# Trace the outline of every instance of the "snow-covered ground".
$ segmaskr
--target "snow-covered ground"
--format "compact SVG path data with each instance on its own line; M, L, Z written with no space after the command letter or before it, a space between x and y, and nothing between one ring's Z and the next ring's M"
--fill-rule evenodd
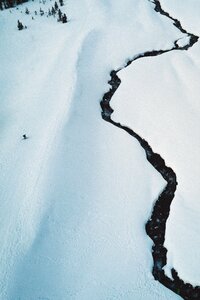
M60 24L52 17L35 15L34 11L41 7L45 12L53 5L53 1L48 1L44 4L34 1L10 10L0 11L0 121L0 245L0 300L27 300L44 299L57 300L120 299L155 300L180 298L155 281L151 273L152 264L151 243L145 232L144 225L149 216L154 202L165 183L161 177L146 160L144 152L135 140L125 133L102 120L99 102L107 89L110 70L122 67L128 59L148 50L172 48L175 39L186 37L173 26L171 21L152 10L154 5L147 0L104 1L100 0L67 0L62 10L71 20L66 24ZM198 161L189 142L185 143L185 134L194 142L195 131L188 133L198 121L194 107L198 107L194 94L192 100L186 96L198 91L198 84L193 83L191 93L187 84L198 73L194 59L188 53L176 52L150 60L142 59L119 74L123 82L113 100L116 111L115 119L138 130L177 172L180 187L170 219L166 243L170 246L169 260L179 248L170 231L173 226L173 213L178 209L177 219L182 219L180 203L184 198L185 207L190 207L188 193L193 204L197 203L195 191ZM27 26L27 30L17 31L17 19ZM182 122L177 124L178 120L172 109L184 114ZM183 274L177 260L171 262ZM29 136L29 140L21 140L24 133ZM189 211L196 215L199 206ZM187 170L192 170L191 176L185 176ZM27 6L31 14L23 14ZM187 153L183 152L183 142L187 147ZM189 178L194 186L192 190L188 182ZM190 280L194 280L194 274L188 274ZM182 165L183 154L187 162ZM181 230L181 223L175 227ZM187 159L192 156L194 163ZM167 95L167 83L170 87ZM162 121L158 125L159 115ZM187 116L191 113L193 118Z
M184 172L182 175L180 170L180 185L182 180L183 181L178 194L179 199L174 204L173 209L168 222L166 241L166 246L170 249L168 257L169 263L173 264L178 270L183 279L187 280L194 284L199 285L200 281L200 271L198 267L198 262L200 259L199 247L200 243L200 238L199 234L200 222L199 218L200 212L200 202L199 195L200 191L199 187L200 165L199 151L200 145L200 104L198 100L200 92L198 79L200 76L200 45L198 42L188 53L184 53L184 59L181 60L182 57L177 58L177 69L180 85L178 89L180 91L182 85L184 86L183 91L184 96L182 100L186 111L183 115L184 121L184 125L181 129L180 138L185 139L185 155L183 158L185 162ZM200 5L199 1L190 0L179 1L163 0L163 7L174 14L177 10L177 17L181 19L190 31L200 36L200 21L199 19ZM171 235L172 231L176 235ZM178 236L177 240L174 236Z
M186 52L175 51L153 58L144 58L134 62L134 64L119 73L122 83L111 103L115 111L113 115L113 119L132 128L147 140L156 152L160 153L165 160L167 165L173 168L177 175L178 185L175 199L173 201L171 208L170 216L167 223L167 228L165 245L168 250L168 264L166 268L166 272L170 277L170 269L174 266L182 279L195 285L199 285L200 281L200 271L198 261L200 261L200 254L199 250L200 240L199 232L200 224L200 203L199 196L200 158L199 154L200 142L200 107L199 100L200 88L199 84L200 70L200 44L198 43ZM164 9L177 18L182 21L183 27L196 35L200 35L200 23L199 19L200 3L197 1L183 1L163 0L161 3Z

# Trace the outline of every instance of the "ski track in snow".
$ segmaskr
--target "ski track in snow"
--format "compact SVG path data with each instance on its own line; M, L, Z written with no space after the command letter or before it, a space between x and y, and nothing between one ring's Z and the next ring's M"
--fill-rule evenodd
M171 49L150 51L139 54L125 64L125 66L116 70L112 70L110 74L111 80L108 82L111 87L109 91L105 93L101 101L102 117L104 120L125 131L136 139L145 151L146 157L150 163L161 175L167 182L167 184L162 192L159 196L155 204L150 218L146 224L146 231L149 237L153 240L154 244L152 248L153 261L154 261L152 273L155 279L168 288L186 300L200 299L200 286L193 287L191 284L187 283L180 279L176 270L174 269L171 270L173 280L166 276L163 269L167 262L167 250L164 246L166 223L169 216L171 203L174 198L177 184L176 175L174 171L169 167L167 167L163 158L158 154L154 152L146 140L141 137L133 130L128 127L114 121L111 117L112 113L114 112L110 105L110 102L114 94L121 84L121 80L117 75L117 73L129 66L134 61L141 58L157 56L175 50L187 50L193 46L197 42L199 37L191 33L188 33L182 26L179 20L175 19L162 9L159 0L147 0L155 5L154 10L172 20L174 26L178 28L181 32L187 35L189 39L187 44L183 46L179 44L179 40L174 41L174 45Z

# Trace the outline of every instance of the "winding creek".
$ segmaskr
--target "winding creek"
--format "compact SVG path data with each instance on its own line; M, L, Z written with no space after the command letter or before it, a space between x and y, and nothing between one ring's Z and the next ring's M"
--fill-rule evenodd
M146 232L153 242L152 252L153 260L153 266L152 273L155 279L168 288L186 300L200 299L200 286L193 286L190 284L185 282L179 278L178 273L174 268L171 271L173 279L171 279L165 275L163 268L167 262L167 250L164 246L166 225L167 220L169 216L171 203L173 201L177 186L177 179L174 170L167 166L160 154L155 153L147 141L137 134L134 130L115 121L111 118L113 111L110 103L114 94L121 84L121 81L117 74L119 72L127 67L136 60L145 57L152 57L176 50L187 50L195 44L198 40L198 36L187 32L182 26L179 20L175 19L162 9L160 2L157 0L149 1L155 5L154 10L172 20L174 26L178 28L180 31L188 36L188 43L183 46L179 45L178 40L175 41L172 49L147 51L136 56L125 64L125 66L116 70L112 70L110 74L111 78L109 82L110 87L109 91L105 93L101 101L102 114L102 118L113 125L125 131L139 142L141 146L144 150L148 161L161 175L165 179L167 183L164 189L158 198L154 206L150 217L146 224Z

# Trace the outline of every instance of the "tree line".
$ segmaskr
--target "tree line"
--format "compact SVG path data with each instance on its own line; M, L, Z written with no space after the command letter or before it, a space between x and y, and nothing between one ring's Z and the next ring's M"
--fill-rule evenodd
M29 1L27 0L0 0L0 10L11 8L16 6L17 5L27 2Z
M37 16L37 15L49 17L53 16L54 18L57 17L57 21L62 23L66 23L68 22L68 18L67 18L66 14L61 11L61 6L64 6L64 4L63 0L59 0L59 4L56 1L55 1L53 6L50 8L49 8L48 12L46 12L40 7L39 13L38 11L34 11L34 15ZM22 30L27 28L27 26L24 26L20 20L17 21L17 26L18 30ZM27 15L32 14L26 6L24 14L25 13ZM33 14L32 16L32 20L34 20ZM60 5L60 7L59 9L59 5ZM42 0L44 1L46 0Z

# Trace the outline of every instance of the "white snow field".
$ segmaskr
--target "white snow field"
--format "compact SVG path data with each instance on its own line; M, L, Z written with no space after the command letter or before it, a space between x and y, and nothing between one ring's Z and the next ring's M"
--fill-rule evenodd
M147 0L125 0L121 1L97 0L67 0L62 10L69 18L69 24L60 24L53 18L33 14L41 7L46 12L54 3L48 0L45 4L33 1L9 10L0 11L0 175L0 300L7 300L133 300L157 300L180 299L179 297L155 281L151 273L152 266L151 241L146 235L144 226L151 212L153 204L166 183L145 158L145 154L134 138L101 119L100 99L108 89L109 71L123 66L127 60L147 50L172 48L174 40L185 38L173 25L170 20L154 11L154 5ZM112 102L115 107L115 118L141 133L178 174L179 186L169 223L166 243L169 248L170 263L189 281L199 280L196 266L191 265L194 273L185 272L185 262L180 264L175 254L182 255L180 243L191 240L188 235L192 230L195 236L198 210L196 183L198 176L198 127L197 100L198 84L191 81L199 75L197 67L198 52L175 52L152 59L141 59L119 74L123 81ZM186 251L193 251L198 258L197 248L193 239ZM27 30L17 31L17 19L27 26ZM27 134L28 140L22 140L22 134ZM26 6L30 11L29 15L24 14ZM184 236L176 236L184 230ZM189 223L192 216L194 224Z
M200 104L199 100L200 90L199 80L200 76L200 44L197 43L187 51L173 51L157 57L145 58L136 61L129 67L119 73L122 83L112 100L111 105L115 111L112 118L132 128L149 142L155 152L160 153L170 167L176 172L178 184L176 195L172 203L170 216L167 222L165 245L168 250L166 272L170 276L170 270L173 266L178 272L181 279L194 285L200 285L200 271L199 267L200 255L199 249L200 241L199 229L200 225L200 201L199 197L200 159L199 151L200 147ZM162 8L181 21L183 28L196 35L200 35L200 22L199 18L200 2L187 0L161 0Z

